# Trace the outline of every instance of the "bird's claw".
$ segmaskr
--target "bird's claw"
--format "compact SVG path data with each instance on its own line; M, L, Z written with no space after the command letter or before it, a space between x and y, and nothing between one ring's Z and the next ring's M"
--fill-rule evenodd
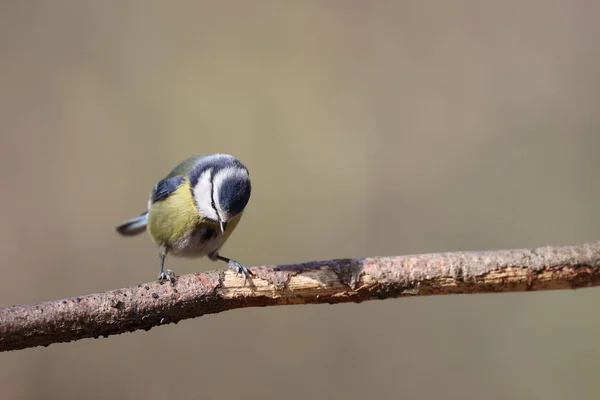
M169 269L166 270L166 271L159 273L158 278L159 281L166 280L173 282L175 275L173 271Z
M247 267L238 262L234 260L230 260L228 263L229 268L233 269L233 270L244 277L244 285L246 285L246 282L249 277L254 275Z

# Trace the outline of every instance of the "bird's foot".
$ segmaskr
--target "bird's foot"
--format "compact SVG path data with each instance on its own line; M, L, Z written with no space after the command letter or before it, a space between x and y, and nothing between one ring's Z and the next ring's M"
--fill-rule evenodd
M244 285L246 285L246 282L249 277L254 275L247 267L238 262L234 260L229 260L228 262L228 266L239 274L243 276L244 278Z
M167 271L161 271L158 276L158 280L160 281L167 280L173 282L174 280L175 275L173 271L169 269L165 270Z

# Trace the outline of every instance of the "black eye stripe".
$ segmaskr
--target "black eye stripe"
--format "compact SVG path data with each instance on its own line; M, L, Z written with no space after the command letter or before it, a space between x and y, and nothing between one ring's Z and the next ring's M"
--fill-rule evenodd
M214 188L213 179L215 175L214 170L213 168L213 170L210 177L211 191L211 206L217 215L218 218L219 216L219 214L216 208L216 206L214 198Z
M221 155L210 155L198 158L189 175L191 190L195 189L203 173L210 171L208 183L211 186L206 188L210 191L210 206L217 216L217 223L221 216L219 210L216 205L216 196L225 196L226 200L224 204L220 204L220 208L225 208L223 212L240 211L245 207L250 194L250 186L249 182L243 185L237 184L231 184L223 185L219 188L215 188L214 181L216 175L224 169L229 168L237 169L245 171L247 175L249 175L245 166L238 160L231 156ZM204 199L197 199L197 201L207 201Z

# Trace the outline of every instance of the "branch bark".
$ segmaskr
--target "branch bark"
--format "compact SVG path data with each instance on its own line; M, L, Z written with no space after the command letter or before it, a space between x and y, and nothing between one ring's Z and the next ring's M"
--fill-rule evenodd
M153 282L107 292L28 305L19 305L0 309L0 351L16 350L87 338L113 335L177 322L181 320L238 308L298 304L358 302L369 300L413 296L470 293L528 291L584 288L600 285L600 242L575 246L476 252L461 252L309 262L305 264L255 267L251 269L256 276L245 286L242 278L228 270L190 274L177 277L173 283Z

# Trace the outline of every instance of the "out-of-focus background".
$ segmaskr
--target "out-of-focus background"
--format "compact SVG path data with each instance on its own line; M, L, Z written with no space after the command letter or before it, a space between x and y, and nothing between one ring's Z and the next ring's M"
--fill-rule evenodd
M599 3L586 1L426 2L301 1L291 2L25 1L0 4L0 244L1 262L0 305L28 303L106 290L154 280L158 266L153 243L147 236L124 240L115 233L114 225L143 211L151 187L175 164L193 153L229 152L249 166L254 192L244 219L222 252L249 265L288 263L333 258L576 244L600 239L600 156L600 46ZM365 398L480 399L596 399L600 390L598 375L600 320L596 313L600 290L413 298L359 304L279 307L237 310L141 332L0 354L0 385L3 399L197 399L361 399ZM209 261L169 259L169 266L179 273L225 267Z

